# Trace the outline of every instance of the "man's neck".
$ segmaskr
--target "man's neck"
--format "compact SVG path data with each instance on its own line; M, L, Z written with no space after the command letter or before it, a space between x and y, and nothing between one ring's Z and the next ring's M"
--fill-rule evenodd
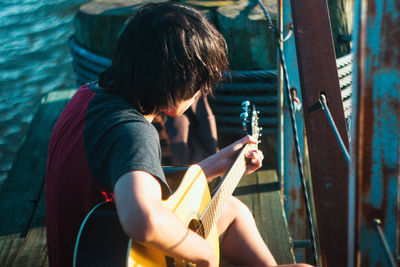
M144 118L150 122L151 123L155 117L155 115L153 114L147 114L149 115L144 115Z
M144 115L144 118L151 123L155 117L157 115L151 114L147 115ZM100 87L97 81L95 84L95 87L101 89L105 89L101 87Z

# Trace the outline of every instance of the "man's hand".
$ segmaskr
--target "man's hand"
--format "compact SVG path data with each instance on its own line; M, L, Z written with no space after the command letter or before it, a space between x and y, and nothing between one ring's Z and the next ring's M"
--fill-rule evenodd
M238 152L247 144L251 144L255 145L259 142L251 136L246 136L228 146L221 150L217 153L207 158L199 163L200 166L203 170L208 180L210 180L216 177L224 174L233 163ZM254 147L254 149L250 149L245 156L248 160L248 164L246 169L245 174L249 174L253 172L262 166L263 153Z

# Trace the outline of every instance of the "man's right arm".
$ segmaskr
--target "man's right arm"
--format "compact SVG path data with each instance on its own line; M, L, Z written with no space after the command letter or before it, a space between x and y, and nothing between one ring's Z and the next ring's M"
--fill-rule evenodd
M114 188L117 211L122 226L125 232L131 239L159 249L172 256L186 259L194 263L198 266L217 266L217 261L210 246L202 237L190 230L174 215L172 211L162 205L161 198L161 186L155 177L144 171L134 171L126 174L119 178Z

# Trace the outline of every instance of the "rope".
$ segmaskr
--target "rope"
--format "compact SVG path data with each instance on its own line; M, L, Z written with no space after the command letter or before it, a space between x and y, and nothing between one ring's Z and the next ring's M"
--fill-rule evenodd
M70 46L72 51L76 54L83 58L87 59L93 63L98 65L101 67L108 68L111 64L111 60L105 57L101 56L100 56L89 51L78 45L75 41L73 37L71 38L70 39Z
M351 110L352 102L351 98L352 94L352 67L353 57L352 53L347 55L342 57L337 60L338 75L340 84L342 98L344 111L347 125L347 129L350 129L352 109Z
M227 105L218 105L213 108L213 111L218 114L227 114L225 115L232 114L238 114L242 112L243 111L242 108L236 105L229 106ZM270 116L277 116L277 107L275 106L262 106L264 105L257 107L257 110L264 114L264 115L267 114Z
M382 223L380 219L374 219L374 224L376 231L377 231L385 251L388 258L392 267L396 267L396 264L393 256L390 250L387 240L381 227L381 223Z
M320 97L320 102L323 108L322 109L324 110L327 117L330 125L333 131L341 149L348 165L350 165L350 156L337 129L336 125L332 117L329 109L326 102L326 98L325 95L322 94Z
M252 103L255 104L272 104L277 102L277 96L251 96L247 95L245 96L225 96L218 98L217 98L213 101L216 103L235 104L240 105L243 101L248 100Z
M337 60L337 65L338 69L340 69L346 66L351 65L351 64L353 61L353 55L351 54L347 54L349 55L346 55L338 59Z
M219 126L218 129L219 132L221 132L233 134L243 134L243 129L241 128L236 127L232 126ZM268 129L263 128L262 133L265 134L276 134L277 132L276 127L272 127L274 128L266 128Z
M92 81L98 80L98 74L96 73L94 73L89 70L88 70L75 62L73 62L73 67L76 73L79 73L78 78L84 81L83 83L86 83Z
M346 119L349 119L352 112L352 101L345 101L344 103L343 101L343 106Z
M343 101L346 101L351 99L352 93L352 88L349 84L348 86L343 88L341 92L342 97Z
M78 64L80 67L84 66L92 71L97 75L98 75L111 65L111 59L101 56L89 51L82 47L77 43L72 36L69 41L70 48L73 55L74 63ZM228 71L223 73L224 78L226 83L253 82L270 82L275 85L277 77L277 72L273 70L244 70L242 71ZM266 87L269 88L270 86Z
M215 115L216 119L224 122L224 123L236 125L240 125L240 124L243 120L243 119L237 116L225 116ZM272 125L276 126L278 124L277 117L261 117L259 118L258 118L260 126L261 125Z
M300 149L298 137L298 133L292 103L293 103L291 94L290 89L290 85L286 66L286 62L284 56L283 51L280 45L280 38L279 33L277 29L273 24L268 12L263 4L261 0L257 0L257 1L263 12L267 20L268 28L272 30L275 39L277 50L278 48L279 59L282 66L283 75L284 81L284 85L286 89L287 95L287 100L289 108L292 126L293 136L296 149L297 162L301 185L303 193L305 203L307 222L308 228L310 232L311 249L313 253L314 259L314 264L318 267L318 256L316 248L316 240L313 219L311 215L311 209L309 197L308 192L306 186L306 182L303 171L303 164Z
M257 92L267 92L275 94L276 92L276 87L277 87L276 83L220 83L215 86L215 89L216 93L236 92L240 92L249 93L250 90L252 93Z
M347 76L351 75L352 71L352 65L350 61L350 64L345 66L340 66L338 69L338 75L339 79L340 79Z
M277 73L276 71L268 70L243 70L241 71L234 71L224 72L224 77L226 80L226 82L240 82L247 81L251 80L252 82L267 81L271 81L276 82L277 78Z
M98 65L99 64L94 63L91 61L79 56L75 56L77 57L74 57L74 64L77 64L89 70L95 74L98 75L104 71L105 69L106 71L106 67Z

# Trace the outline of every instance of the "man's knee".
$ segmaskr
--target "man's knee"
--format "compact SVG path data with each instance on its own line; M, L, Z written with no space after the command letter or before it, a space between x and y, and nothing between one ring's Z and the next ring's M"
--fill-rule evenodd
M227 208L229 212L231 212L236 215L233 217L239 217L243 216L248 217L253 217L252 213L251 212L247 206L237 198L233 196L231 196L228 202Z

